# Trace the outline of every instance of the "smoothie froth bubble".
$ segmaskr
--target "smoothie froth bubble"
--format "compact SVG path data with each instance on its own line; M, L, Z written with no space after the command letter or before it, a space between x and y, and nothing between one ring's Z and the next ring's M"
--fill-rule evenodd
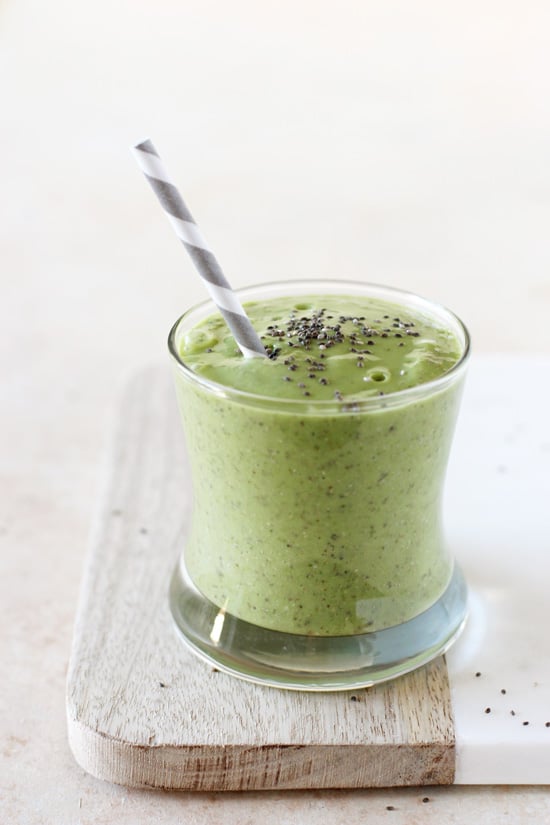
M445 549L441 520L442 487L462 385L461 363L466 359L467 336L460 322L446 310L404 293L372 287L371 294L344 283L316 289L305 281L299 294L295 290L245 303L246 312L269 354L269 359L244 359L221 316L214 311L191 325L178 321L170 339L176 366L176 385L191 465L194 494L193 522L184 551L184 566L195 587L212 603L245 622L282 633L321 637L352 636L400 625L427 610L442 596L451 579L454 564Z

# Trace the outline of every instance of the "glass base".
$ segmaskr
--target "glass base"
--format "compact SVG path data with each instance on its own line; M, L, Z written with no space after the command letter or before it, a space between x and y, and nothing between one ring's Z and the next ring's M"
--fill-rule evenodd
M218 669L248 681L281 688L310 691L333 691L365 687L391 679L420 667L448 649L463 629L466 619L467 589L463 576L456 566L449 585L438 601L423 613L400 625L374 632L351 636L317 637L284 633L262 628L234 617L208 600L197 590L179 563L170 586L170 607L177 627L183 639L199 657Z

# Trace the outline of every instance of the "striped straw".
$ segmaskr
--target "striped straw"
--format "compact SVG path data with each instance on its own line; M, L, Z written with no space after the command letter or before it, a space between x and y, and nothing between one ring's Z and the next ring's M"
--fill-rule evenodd
M266 351L257 333L246 315L240 302L224 275L216 258L208 246L176 187L171 181L158 154L151 141L147 139L135 145L132 149L135 158L157 197L176 233L189 254L199 274L205 283L214 302L223 316L245 358L267 356Z

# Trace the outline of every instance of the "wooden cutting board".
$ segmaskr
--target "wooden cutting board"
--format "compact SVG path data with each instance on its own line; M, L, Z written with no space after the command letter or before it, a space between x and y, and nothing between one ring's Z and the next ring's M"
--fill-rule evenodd
M499 576L491 576L484 561L493 566L504 540L479 503L495 481L506 484L505 466L521 460L517 440L506 447L506 432L516 433L518 417L495 427L490 403L504 374L504 362L488 361L473 369L449 475L451 543L473 585L472 616L466 633L448 655L419 670L385 685L343 693L298 693L253 685L216 671L192 655L177 637L168 608L167 595L170 576L179 555L190 514L191 493L182 434L168 368L152 367L137 374L123 396L105 475L106 482L95 519L76 623L68 677L67 704L69 742L78 763L95 776L128 786L210 791L225 790L313 788L347 788L483 782L550 782L550 675L550 659L525 653L549 651L543 628L536 630L541 589L525 585L526 618L522 621L515 564L500 565ZM522 546L522 564L541 563L544 539L538 533ZM506 621L514 624L514 647L501 638L500 626ZM529 438L538 442L537 425L529 415ZM515 501L527 491L511 488ZM530 454L529 474L538 477ZM500 600L495 606L495 580Z

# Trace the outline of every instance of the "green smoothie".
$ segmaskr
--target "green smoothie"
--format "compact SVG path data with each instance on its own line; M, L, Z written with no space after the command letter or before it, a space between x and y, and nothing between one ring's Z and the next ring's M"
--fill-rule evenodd
M176 384L191 463L194 492L194 518L185 549L185 566L196 587L212 602L238 618L268 629L294 634L328 636L359 634L400 624L430 607L442 595L452 575L452 561L445 550L441 527L441 499L444 475L458 407L461 381L453 379L453 369L463 356L464 345L455 330L424 308L393 303L377 297L308 293L298 296L270 298L245 304L248 316L264 342L269 358L244 359L220 314L216 313L177 335Z

